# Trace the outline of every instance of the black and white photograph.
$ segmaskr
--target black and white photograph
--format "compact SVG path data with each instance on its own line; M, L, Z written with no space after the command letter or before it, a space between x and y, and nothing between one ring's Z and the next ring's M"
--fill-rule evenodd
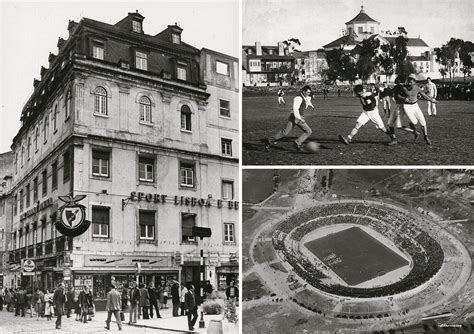
M456 169L244 169L242 174L243 192L242 255L242 309L243 333L472 333L474 329L473 316L474 277L472 273L472 255L474 251L473 206L473 170Z
M239 1L189 0L141 2L0 2L0 106L0 333L107 333L113 331L128 333L239 333L239 235L240 231L239 132L240 48Z
M337 0L333 1L313 0L242 0L242 159L244 165L430 165L471 165L473 160L472 150L474 115L472 64L474 60L474 3L469 0L446 1L442 0Z

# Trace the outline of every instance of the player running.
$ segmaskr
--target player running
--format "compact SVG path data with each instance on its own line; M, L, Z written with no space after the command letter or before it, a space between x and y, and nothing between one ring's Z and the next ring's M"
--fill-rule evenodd
M287 136L294 127L297 126L303 131L303 134L294 142L294 146L300 151L304 151L302 145L307 138L312 134L312 131L305 121L303 117L304 112L308 107L312 107L314 110L314 107L311 103L312 92L310 86L305 85L301 90L301 94L295 97L293 101L293 109L292 113L288 116L288 121L285 127L273 136L269 137L265 146L265 150L269 151L272 145L276 145L276 142L280 139Z
M286 103L283 96L285 95L285 94L282 88L281 87L278 91L277 96L278 94L278 101L279 105L283 104L287 104Z
M397 144L395 136L390 134L386 129L382 120L379 114L377 106L377 97L371 92L367 92L362 85L357 85L354 89L354 93L358 96L362 105L363 111L357 120L356 124L355 126L347 137L344 137L341 135L338 136L340 141L347 145L351 143L352 139L357 133L362 126L366 124L369 120L374 123L377 129L379 129L390 137L391 141L389 145Z
M422 128L424 139L427 144L431 146L432 142L428 136L427 127L426 121L422 112L418 104L418 97L419 93L423 98L433 103L438 103L435 99L430 97L423 92L420 87L416 85L416 78L415 74L410 74L407 80L408 85L401 90L401 96L399 96L403 101L403 109L406 116L413 125L413 127L419 122Z

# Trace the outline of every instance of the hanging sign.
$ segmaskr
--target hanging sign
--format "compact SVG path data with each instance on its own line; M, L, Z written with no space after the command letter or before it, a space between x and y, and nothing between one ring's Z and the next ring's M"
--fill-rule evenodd
M85 219L86 215L85 206L76 203L82 200L87 196L85 195L77 195L73 197L70 195L68 196L57 196L61 200L67 204L59 209L59 218L56 222L56 227L58 231L67 236L77 236L83 234L90 226L91 222Z

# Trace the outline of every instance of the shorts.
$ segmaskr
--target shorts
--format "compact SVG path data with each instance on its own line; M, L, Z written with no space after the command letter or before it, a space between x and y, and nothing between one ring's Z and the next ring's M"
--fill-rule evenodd
M367 111L363 111L362 113L357 120L357 123L361 123L359 124L364 125L370 120L373 124L374 123L377 129L380 129L385 127L383 122L380 116L377 108L373 109L375 110Z
M421 126L425 127L426 125L426 121L422 112L417 103L414 104L403 104L403 109L407 118L408 118L411 123L415 125L419 122Z

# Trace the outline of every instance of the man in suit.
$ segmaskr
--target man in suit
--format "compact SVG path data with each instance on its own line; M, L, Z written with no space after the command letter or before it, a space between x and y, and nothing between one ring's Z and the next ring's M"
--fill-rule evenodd
M65 287L64 283L59 283L57 288L54 293L53 298L53 303L57 317L56 324L56 329L61 329L61 320L62 316L64 313L64 305L66 300L65 291Z
M196 298L194 287L191 283L188 290L188 291L185 296L185 306L188 311L187 313L188 325L189 330L193 330L198 317L197 309L198 305Z
M111 285L111 289L107 294L107 300L106 309L108 313L106 321L106 326L104 327L108 330L110 330L110 325L112 313L114 314L118 327L119 331L123 330L122 329L122 325L120 317L121 305L121 296L119 292L115 290L115 285L113 282Z
M138 314L138 310L140 299L140 292L137 286L137 282L132 282L132 288L130 291L130 301L131 305L130 306L130 310L129 325L130 325L137 322Z

